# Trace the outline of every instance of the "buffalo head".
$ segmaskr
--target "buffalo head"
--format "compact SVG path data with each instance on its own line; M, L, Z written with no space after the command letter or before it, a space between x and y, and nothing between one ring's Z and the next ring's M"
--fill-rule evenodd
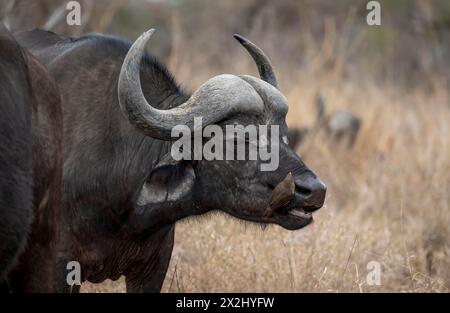
M172 135L172 130L180 124L196 132L195 118L202 118L202 128L211 125L218 125L225 133L227 125L255 125L278 126L275 140L269 140L261 135L257 136L257 146L266 145L270 149L277 148L277 166L274 170L266 171L261 170L262 158L233 160L204 159L175 161L170 153L160 159L136 195L136 205L141 211L152 210L161 214L172 214L170 209L182 210L184 216L204 213L211 210L221 210L239 218L261 223L276 223L287 229L299 229L309 224L312 220L312 212L323 206L327 186L310 170L289 146L288 137L288 130L285 120L288 109L287 100L279 90L276 77L270 61L260 48L241 36L235 35L236 39L245 47L255 61L261 78L249 76L221 75L211 78L198 88L185 103L167 110L160 110L150 105L144 97L140 81L140 65L144 54L145 46L154 30L150 30L137 39L129 51L124 61L120 75L118 90L120 107L131 123L146 135L153 138L170 142L176 140Z

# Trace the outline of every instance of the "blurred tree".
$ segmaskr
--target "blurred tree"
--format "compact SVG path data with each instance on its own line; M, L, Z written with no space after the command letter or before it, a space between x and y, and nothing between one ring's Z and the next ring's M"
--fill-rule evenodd
M174 72L188 74L192 69L201 68L203 77L198 76L199 80L216 73L236 71L240 68L253 66L251 61L230 37L236 31L262 46L278 69L283 72L282 84L290 84L296 80L294 68L309 68L315 71L329 72L346 77L363 71L381 79L402 81L411 86L424 85L424 77L437 74L450 78L450 0L380 0L382 11L382 26L372 28L366 24L366 1L354 0L329 1L325 0L235 0L219 1L195 0L81 0L82 26L68 26L65 22L65 6L68 1L58 0L0 0L0 15L5 23L14 31L36 28L44 28L75 37L91 32L109 33L133 39L150 27L158 28L151 43L151 52L170 64Z

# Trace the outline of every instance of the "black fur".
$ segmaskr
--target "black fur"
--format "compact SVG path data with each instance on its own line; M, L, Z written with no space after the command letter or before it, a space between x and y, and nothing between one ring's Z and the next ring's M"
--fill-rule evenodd
M10 36L8 32L0 24L0 283L15 263L19 254L23 251L30 228L33 216L32 207L32 154L30 90L25 59L19 46Z
M3 287L11 291L34 292L49 292L54 290L54 274L58 241L61 198L62 150L62 116L59 91L46 70L36 59L18 44L5 28L0 28L0 62L1 66L0 99L1 110L0 125L0 166L2 174L0 178L0 213L1 217L0 234L0 255Z
M127 122L120 111L117 98L117 83L122 62L130 46L127 42L101 35L90 35L77 39L64 38L52 33L38 30L17 34L18 40L43 62L47 62L51 73L60 85L63 99L64 123L63 217L62 228L62 242L60 264L59 290L70 290L65 281L65 267L68 261L75 260L82 262L83 278L97 283L107 278L118 278L122 272L138 282L126 278L131 290L144 290L140 285L145 280L145 290L158 291L161 286L170 257L173 240L173 225L169 225L147 239L143 238L129 240L142 232L140 223L134 216L134 202L141 185L162 155L169 151L170 144L144 136ZM188 97L177 85L167 69L152 57L148 55L143 62L142 82L146 97L155 107L170 108L184 102ZM151 254L158 264L153 265L147 260ZM163 251L159 251L160 242L168 241ZM154 257L158 254L163 254L162 261Z

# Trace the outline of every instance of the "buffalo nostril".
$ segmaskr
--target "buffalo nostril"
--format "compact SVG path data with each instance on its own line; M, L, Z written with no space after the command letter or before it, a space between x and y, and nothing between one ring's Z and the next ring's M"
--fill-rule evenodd
M307 197L311 195L312 194L312 190L306 186L296 184L295 189L296 192L301 194L302 196Z
M325 199L326 191L326 186L321 180L316 177L309 175L302 177L298 177L295 181L296 192L302 199L305 205L305 209L309 211L313 211L320 208L323 204Z

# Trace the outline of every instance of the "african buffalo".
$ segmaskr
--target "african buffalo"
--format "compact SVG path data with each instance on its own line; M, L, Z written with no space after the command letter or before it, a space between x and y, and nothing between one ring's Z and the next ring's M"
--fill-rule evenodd
M361 119L351 112L346 110L342 110L334 111L326 115L326 101L325 96L319 92L316 98L317 114L317 123L318 127L323 127L334 141L346 143L348 148L350 148L354 145L362 123Z
M0 222L0 283L2 291L43 292L50 292L54 290L53 286L60 221L62 162L62 114L59 92L55 83L44 67L35 58L19 45L4 26L0 24Z
M75 39L40 30L18 34L19 41L45 64L60 87L63 99L64 125L63 214L61 237L59 291L78 291L79 287L70 288L65 281L66 264L73 259L81 264L82 280L98 283L108 278L115 280L124 274L128 292L157 292L161 289L173 248L175 222L187 216L198 215L213 210L222 210L238 218L261 223L276 223L288 229L299 229L311 223L312 213L323 205L326 187L288 146L285 118L288 108L287 101L277 88L277 81L269 60L257 46L239 35L234 36L249 52L257 64L261 79L250 76L220 75L210 79L191 95L181 89L166 68L144 50L152 31L144 33L132 46L129 42L110 36L92 34ZM221 126L237 123L241 125L280 125L279 168L275 171L260 171L260 160L223 161L219 160L174 160L170 153L173 140L171 130L177 125L186 125L192 130L194 117L203 117L203 126L214 124Z
M317 116L315 124L311 127L304 127L290 128L288 132L289 144L292 149L296 150L302 143L306 137L316 134L320 130L325 130L327 135L333 142L346 144L347 148L352 148L356 140L361 127L362 122L361 118L357 116L353 113L347 110L339 110L328 113L326 113L326 100L324 95L320 92L316 96L316 100Z

